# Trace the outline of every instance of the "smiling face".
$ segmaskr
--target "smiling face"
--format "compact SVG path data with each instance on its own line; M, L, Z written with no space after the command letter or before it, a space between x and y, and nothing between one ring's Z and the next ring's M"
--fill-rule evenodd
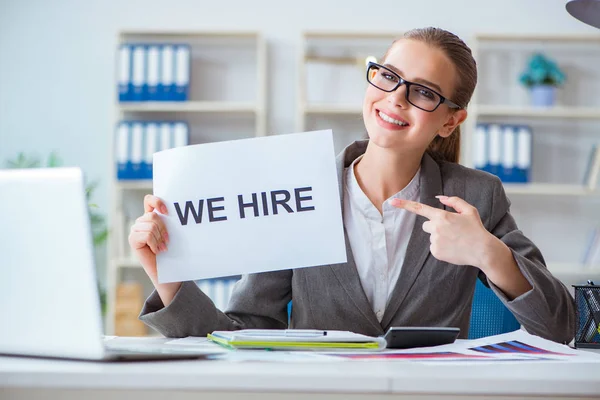
M379 147L424 153L431 141L438 135L445 137L449 136L457 125L466 118L466 111L450 109L444 102L434 112L426 112L410 104L406 99L406 85L402 85L393 92L385 92L369 84L363 102L363 117L371 142ZM418 40L403 39L396 42L388 52L382 64L398 74L403 79L429 87L443 96L451 100L458 79L455 66L442 50Z

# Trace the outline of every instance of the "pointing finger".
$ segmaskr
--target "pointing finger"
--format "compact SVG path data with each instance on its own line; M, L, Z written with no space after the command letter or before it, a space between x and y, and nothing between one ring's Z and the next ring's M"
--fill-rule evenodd
M389 202L392 206L406 210L425 217L429 219L439 217L447 211L440 210L418 202L411 201L399 199L393 199Z

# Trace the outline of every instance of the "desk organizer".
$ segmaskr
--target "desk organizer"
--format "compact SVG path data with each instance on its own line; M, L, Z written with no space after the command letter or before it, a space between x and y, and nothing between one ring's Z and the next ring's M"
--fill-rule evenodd
M589 280L587 285L572 285L575 289L576 317L576 328L574 344L576 348L600 348L600 285L595 285Z

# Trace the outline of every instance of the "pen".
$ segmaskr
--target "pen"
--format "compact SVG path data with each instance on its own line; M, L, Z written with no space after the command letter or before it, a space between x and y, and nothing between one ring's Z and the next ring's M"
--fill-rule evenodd
M307 330L309 329L296 330L290 329L292 330L286 330L283 332L287 335L296 336L308 335L306 336L327 336L327 331L319 330Z

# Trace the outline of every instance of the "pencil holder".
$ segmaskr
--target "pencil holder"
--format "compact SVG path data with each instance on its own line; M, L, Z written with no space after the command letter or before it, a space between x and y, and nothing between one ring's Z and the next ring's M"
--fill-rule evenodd
M587 285L573 285L575 292L576 316L576 322L577 322L574 342L575 348L600 348L600 285L595 285L590 280Z

